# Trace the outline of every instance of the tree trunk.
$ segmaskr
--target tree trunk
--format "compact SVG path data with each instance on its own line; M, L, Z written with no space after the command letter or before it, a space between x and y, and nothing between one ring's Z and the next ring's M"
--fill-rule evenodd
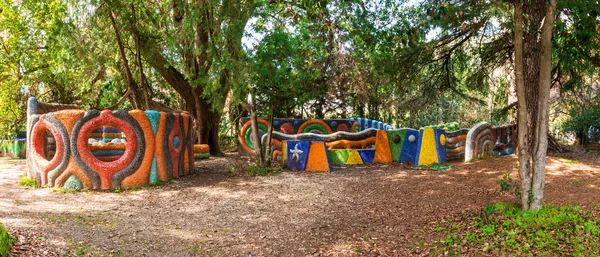
M530 206L532 210L538 210L542 207L545 178L545 166L548 143L548 131L549 113L548 106L551 82L551 74L552 64L551 60L552 52L552 32L554 24L554 9L556 6L556 0L550 0L550 5L544 8L546 11L540 38L541 44L539 85L539 92L537 124L537 131L535 131L536 140L536 144L533 150L533 183L532 187L533 195L533 200Z
M521 178L521 200L524 210L538 210L542 207L545 178L545 163L548 144L548 105L551 82L551 69L552 31L554 24L554 7L556 7L556 0L535 0L524 3L519 0L515 2L515 43L515 83L517 88L518 106L518 134L519 174ZM526 24L526 33L523 33L523 16L528 18ZM541 24L541 36L538 31ZM530 193L534 197L530 200Z
M250 91L250 102L249 109L251 121L252 131L252 135L254 138L254 148L260 167L264 167L264 160L262 148L261 143L261 139L259 136L259 132L258 123L256 115L256 106L254 90L252 88Z
M529 131L527 139L529 148L528 149L530 155L533 155L533 148L537 143L535 142L536 138L533 131L537 131L538 102L539 96L540 62L540 53L539 30L545 15L545 7L548 0L529 0L524 2L523 7L524 17L527 17L524 23L523 45L524 81L526 97L525 99L527 107Z
M142 108L146 110L151 108L150 99L150 91L146 76L145 76L143 68L143 64L141 56L140 43L140 36L136 33L131 33L133 34L136 53L136 60L139 70L140 82L142 89L144 104ZM131 5L132 12L134 15L133 20L135 26L136 20L135 22L135 17L134 4Z
M271 156L272 158L271 149L271 141L273 130L273 124L274 118L273 111L274 109L272 105L270 109L270 114L268 118L268 128L267 132L266 145L265 150L266 148L265 155L265 163L267 167L271 167Z
M524 210L529 210L529 193L531 189L530 159L527 136L528 132L528 121L526 101L521 100L517 102L518 104L518 144L519 174L521 182L521 203ZM514 8L514 21L515 25L514 30L514 44L515 82L518 99L526 99L523 70L523 31L522 26L523 24L522 1L516 1Z
M136 109L140 109L141 108L139 100L137 96L137 87L131 71L129 65L121 38L119 30L117 27L114 16L115 16L114 12L110 11L109 15L115 34L118 45L119 54L123 63L127 85L132 106Z

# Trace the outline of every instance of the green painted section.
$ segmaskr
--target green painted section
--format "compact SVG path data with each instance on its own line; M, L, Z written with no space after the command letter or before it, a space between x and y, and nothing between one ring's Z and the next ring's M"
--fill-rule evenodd
M250 128L248 129L247 130L245 136L245 140L248 146L252 149L254 149L254 145L251 141L252 129ZM261 123L258 124L259 135L260 137L260 131L262 130L264 134L265 133L268 131L268 127L265 125Z
M208 159L210 157L210 153L196 153L194 156L195 159Z
M325 135L328 134L328 133L325 127L324 127L320 124L311 124L307 126L306 126L303 131L302 133L310 133L311 130L317 130L321 132L321 134Z
M349 156L352 151L353 150L347 150L341 149L339 150L328 150L328 156L329 160L332 165L346 164L347 161Z
M83 186L82 187L82 183L78 180L76 176L72 175L67 179L67 180L64 185L65 190L66 189L70 189L81 190Z
M392 157L393 162L399 162L399 159L401 154L402 148L406 135L406 130L387 130L388 140ZM400 139L398 143L394 143L394 136L398 136Z

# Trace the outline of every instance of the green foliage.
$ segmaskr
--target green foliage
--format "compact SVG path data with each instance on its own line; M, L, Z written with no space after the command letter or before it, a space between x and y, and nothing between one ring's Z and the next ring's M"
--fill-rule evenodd
M569 116L565 122L562 125L563 130L567 132L572 132L576 134L581 135L581 140L588 140L592 142L596 142L600 141L600 104L597 103L584 109L577 108L573 108L569 114Z
M522 210L515 205L497 203L486 207L480 211L467 214L461 222L463 227L452 229L450 225L446 225L448 232L445 239L436 242L431 250L434 255L443 255L447 253L454 256L490 254L494 256L597 256L600 252L600 225L592 213L584 211L577 207L548 205L536 212Z
M519 200L522 194L519 187L516 182L513 182L512 177L511 179L510 173L507 173L503 175L502 179L497 180L496 183L499 185L502 192L512 192ZM529 198L529 202L533 202L533 193L530 189L528 192Z
M431 164L432 165L423 166L419 166L418 169L431 169L437 171L442 170L451 169L454 167L451 165L447 165Z
M510 190L513 186L513 182L511 176L510 178L510 173L507 173L503 175L502 179L496 181L499 185L501 189L501 191L505 192Z
M256 163L248 161L247 163L239 162L230 167L228 172L230 176L264 176L277 175L283 171L282 167L277 165L273 165L268 167L262 167Z
M25 176L21 178L20 177L19 183L20 185L32 187L36 187L37 185L35 180L28 177L29 176Z
M484 120L499 123L514 121L514 109L509 106L511 87L509 77L512 53L512 7L507 1L471 1L426 0L415 3L388 0L376 1L283 2L263 1L236 2L206 0L199 4L183 1L179 6L170 1L93 1L82 4L77 0L20 1L0 1L0 100L0 138L9 138L25 127L25 105L27 97L35 96L46 102L76 103L85 108L111 106L126 93L124 65L117 50L115 32L109 18L114 12L116 26L121 35L135 84L141 85L143 72L150 88L149 97L154 101L176 109L186 109L197 119L208 119L195 113L196 99L201 96L200 105L209 104L219 117L227 102L232 104L228 110L235 110L240 102L245 101L251 87L257 91L258 111L261 116L296 117L337 117L361 116L376 119L401 127L418 127L457 120L463 128ZM559 3L553 43L553 78L564 94L585 88L597 81L600 41L598 35L600 6L594 1L563 1ZM571 131L583 131L584 122L594 121L587 113L573 113L574 120L564 126ZM233 147L234 134L220 130L224 148ZM130 108L132 104L126 101L119 108ZM223 121L221 127L236 127ZM137 62L137 49L141 55L141 63ZM214 117L202 124L220 120ZM569 103L568 111L577 106Z
M13 236L9 234L7 228L6 230L1 222L0 225L0 257L5 257L9 256L9 252L12 246L15 242L16 240Z
M51 189L52 192L64 194L70 193L74 193L80 191L74 188L66 188L60 187L56 188L56 187Z

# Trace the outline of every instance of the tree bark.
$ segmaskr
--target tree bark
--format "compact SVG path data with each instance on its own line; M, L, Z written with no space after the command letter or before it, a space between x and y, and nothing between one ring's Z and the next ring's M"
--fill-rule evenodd
M272 155L271 150L271 142L273 131L273 125L274 117L273 113L274 107L272 106L271 105L270 112L268 119L268 128L267 132L266 145L265 149L266 149L264 157L265 157L265 162L264 162L267 167L271 167L271 159Z
M514 12L514 40L515 70L515 83L517 92L518 104L518 146L519 174L521 182L521 203L524 210L529 210L529 193L531 189L530 159L527 136L528 134L528 119L527 110L525 89L523 70L523 14L522 10L523 2L521 0L515 1Z
M542 207L545 178L545 166L548 143L548 133L549 111L548 105L550 92L552 63L551 59L552 55L552 32L554 24L554 9L556 6L556 0L550 0L550 5L545 8L545 16L542 27L540 39L541 43L539 88L539 92L537 124L537 131L535 131L536 140L536 144L533 150L533 183L532 187L533 195L533 200L530 207L533 210L538 210Z
M109 15L110 17L111 23L114 30L118 46L119 53L124 66L125 75L130 98L132 106L136 109L140 109L141 108L139 100L137 96L137 87L131 71L129 65L124 48L118 27L117 27L114 16L115 16L114 12L110 11Z
M146 76L145 76L143 68L143 64L141 56L140 43L140 36L136 33L131 33L133 34L136 52L136 61L138 66L141 86L143 95L144 103L142 109L146 110L151 108L150 99L150 91ZM134 6L132 3L131 9L132 9L134 25L136 24Z
M537 130L537 124L539 91L540 67L540 52L539 30L545 15L545 6L549 0L526 0L522 6L524 15L527 19L523 22L524 27L523 42L524 52L523 50L524 76L525 88L529 130L532 131L527 135L529 155L533 155L533 148L537 143L535 142L536 138L532 133Z
M264 157L261 144L261 139L259 136L259 132L258 123L256 115L256 106L254 90L252 88L250 91L250 102L249 109L251 120L252 131L252 135L254 138L254 148L260 167L264 167Z

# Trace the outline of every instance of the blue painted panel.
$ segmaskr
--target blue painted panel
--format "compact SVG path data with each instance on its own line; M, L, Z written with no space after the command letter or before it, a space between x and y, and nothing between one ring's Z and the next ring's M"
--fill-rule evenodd
M435 137L437 154L438 158L438 163L442 163L446 161L447 158L446 153L446 147L441 145L440 140L440 136L444 135L445 138L445 130L441 129L434 129L434 133Z
M417 152L419 134L420 133L416 130L409 129L411 130L406 130L406 135L403 143L402 150L400 155L399 162L403 163L410 162L414 162L416 158ZM412 142L411 143L409 139L411 135L414 136L414 141Z
M375 150L371 150L361 149L362 150L358 150L358 152L361 157L364 164L368 164L373 163L374 158L375 154Z
M310 141L300 140L287 140L287 154L288 166L290 170L294 170L301 171L305 170L308 158L309 151L310 147Z

